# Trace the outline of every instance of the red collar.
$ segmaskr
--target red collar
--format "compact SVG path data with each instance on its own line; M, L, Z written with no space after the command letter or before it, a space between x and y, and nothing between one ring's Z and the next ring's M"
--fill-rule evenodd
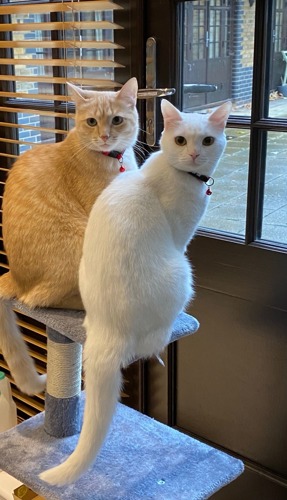
M120 165L119 171L122 172L124 172L125 171L125 167L123 165L123 156L124 152L122 152L122 153L118 151L112 150L113 151L102 152L103 155L111 157L117 159Z

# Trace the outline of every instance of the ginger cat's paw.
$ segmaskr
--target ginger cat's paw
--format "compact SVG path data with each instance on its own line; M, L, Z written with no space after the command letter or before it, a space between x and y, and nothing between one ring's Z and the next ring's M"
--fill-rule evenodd
M20 390L24 393L29 395L33 395L38 394L44 391L46 387L46 381L47 377L45 373L44 375L38 375L31 380L31 378L26 380L22 380L20 384L17 384Z

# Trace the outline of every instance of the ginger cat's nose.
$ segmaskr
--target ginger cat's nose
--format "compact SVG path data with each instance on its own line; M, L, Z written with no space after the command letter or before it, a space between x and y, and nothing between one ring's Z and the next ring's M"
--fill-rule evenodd
M105 143L109 138L109 135L104 135L99 137L102 139Z

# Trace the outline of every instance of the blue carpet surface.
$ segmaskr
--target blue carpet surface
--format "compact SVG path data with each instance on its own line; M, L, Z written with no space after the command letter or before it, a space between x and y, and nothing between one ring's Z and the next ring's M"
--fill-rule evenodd
M104 445L93 466L75 483L66 487L50 487L38 478L39 473L62 462L75 448L78 436L58 439L48 436L44 430L44 417L42 413L24 422L13 429L0 434L0 467L24 483L47 500L165 500L201 500L206 499L243 473L243 465L241 461L164 425L119 403L111 428ZM82 408L84 403L84 397L82 397Z

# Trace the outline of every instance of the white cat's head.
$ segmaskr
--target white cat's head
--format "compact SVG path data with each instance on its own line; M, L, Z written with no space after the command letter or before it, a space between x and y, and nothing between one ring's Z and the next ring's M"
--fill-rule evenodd
M114 150L123 151L127 148L133 146L136 141L138 133L138 116L136 105L138 86L136 78L130 78L118 92L108 91L98 91L84 90L77 87L70 83L68 83L72 93L72 97L76 105L76 129L81 141L87 148L101 152L106 152Z
M164 121L164 130L160 141L161 149L168 159L169 164L182 171L190 171L195 172L209 176L213 173L226 145L226 139L224 131L225 127L232 105L230 101L223 104L210 114L190 113L184 113L179 111L168 101L163 99L161 103L161 108Z

